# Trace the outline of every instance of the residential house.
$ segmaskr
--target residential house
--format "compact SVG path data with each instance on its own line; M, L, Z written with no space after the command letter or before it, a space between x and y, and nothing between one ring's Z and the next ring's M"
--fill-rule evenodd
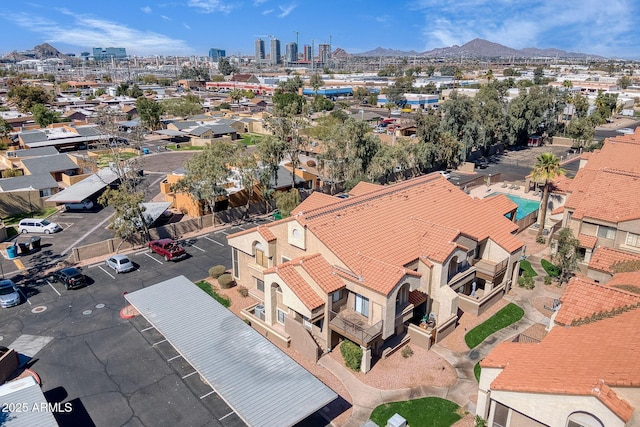
M24 131L19 133L14 137L20 147L26 149L30 149L50 146L62 150L77 149L106 140L108 136L102 134L96 125L72 126L61 123L46 128Z
M630 253L632 257L640 256L640 200L636 195L640 190L640 131L634 134L617 136L606 140L600 151L592 153L567 188L567 196L563 211L563 225L571 229L580 242L581 271L595 280L606 282L611 276L611 266L617 262L627 261Z
M39 173L41 174L19 176L0 179L0 192L32 191L35 190L39 191L40 197L48 197L54 194L58 191L58 182L48 173Z
M640 337L640 272L618 274L606 285L576 278L571 279L561 299L560 309L552 316L550 333L539 342L504 342L495 347L481 363L481 373L476 414L488 421L487 426L514 427L558 426L579 427L627 427L640 425L640 371L637 366Z
M518 227L491 204L472 198L436 173L388 186L361 183L354 187L349 198L341 199L315 191L297 207L288 218L228 236L233 258L233 275L237 283L247 287L257 302L243 312L255 328L284 345L291 345L312 358L335 347L342 339L348 339L363 347L363 372L369 371L372 357L378 357L404 334L410 322L430 324L433 339L438 342L455 328L459 309L477 316L502 297L517 277L523 245L514 234Z
M69 155L65 154L57 154L53 155L22 159L21 164L25 175L36 175L49 173L58 182L63 181L62 174L69 176L76 175L80 172L79 166L73 161Z

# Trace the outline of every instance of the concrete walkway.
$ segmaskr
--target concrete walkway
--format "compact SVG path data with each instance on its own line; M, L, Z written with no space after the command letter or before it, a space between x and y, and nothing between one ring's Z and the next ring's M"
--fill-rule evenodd
M475 379L474 368L476 363L486 357L493 348L501 342L513 340L516 336L536 323L548 325L549 319L539 312L532 304L532 299L543 296L548 296L549 292L541 282L547 274L541 266L540 261L549 251L548 247L538 253L527 257L533 268L539 274L536 278L536 286L533 290L512 292L504 298L515 303L524 309L525 313L522 319L515 323L494 333L475 348L466 353L455 352L439 344L432 345L431 350L454 367L458 378L456 383L451 388L428 386L424 386L393 390L383 390L372 387L360 381L349 369L328 355L323 356L318 363L331 372L341 381L352 397L353 411L351 416L344 425L350 427L359 427L368 421L371 413L375 407L387 402L400 401L430 396L439 397L453 401L471 413L475 413L476 405L475 401L478 391L478 384Z

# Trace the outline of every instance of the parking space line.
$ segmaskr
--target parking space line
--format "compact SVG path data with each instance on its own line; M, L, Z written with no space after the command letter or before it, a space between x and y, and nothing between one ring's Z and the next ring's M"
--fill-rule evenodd
M159 263L159 264L163 264L163 263L154 257L149 254L150 253L145 252L145 255L152 259L153 260Z
M94 268L99 266L103 264L101 263L96 264L88 265L87 268Z
M133 253L133 255L139 255L144 253L148 253L148 249L143 249Z
M153 344L152 346L156 346L162 343L167 342L167 340L165 339L163 340L162 340Z
M232 411L228 413L228 414L221 418L218 418L218 421L221 421L228 417L230 415L232 415L236 413ZM209 394L206 394L199 399L202 399L202 397L206 397L210 394L212 393L207 393Z
M61 293L47 280L45 280L48 285L59 295L57 296L61 296Z
M182 376L182 379L185 379L197 373L197 371L193 371L193 372L188 374L184 376Z
M222 230L221 233L227 236L229 236L229 233L225 232L227 231Z
M154 328L155 327L152 326L148 327L144 329L141 330L141 332L145 332L149 330L154 329Z
M208 240L214 243L224 247L224 244L221 243L217 241L206 236L203 236L203 238Z
M99 269L102 270L102 271L113 279L115 279L115 277L104 269L102 266L98 266Z
M193 245L189 246L197 249L201 251L201 252L205 252L207 251L197 246L192 244Z
M216 234L223 233L224 231L225 230L220 230L213 233Z
M213 390L200 397L200 399L203 399L208 396L215 393L215 391ZM224 418L225 418L229 415L231 414L228 414L223 417ZM235 412L231 412L232 415Z
M182 357L183 356L179 354L179 355L173 357L167 360L167 362L170 362L178 358Z
M23 289L18 288L18 290L20 293L24 298L29 305L33 305L32 304L29 300L25 293L21 290Z
M19 270L25 270L24 264L23 264L21 260L17 259L13 260L13 261L15 265L18 269Z

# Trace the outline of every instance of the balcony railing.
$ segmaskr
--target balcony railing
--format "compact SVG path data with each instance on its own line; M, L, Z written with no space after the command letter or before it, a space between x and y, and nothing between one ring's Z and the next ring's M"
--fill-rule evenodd
M478 273L494 278L506 270L509 262L509 258L507 258L499 262L483 259L476 260L474 264Z
M372 325L368 325L368 319L359 313L352 310L345 309L338 313L330 311L330 329L337 332L360 345L366 346L382 333L382 320Z

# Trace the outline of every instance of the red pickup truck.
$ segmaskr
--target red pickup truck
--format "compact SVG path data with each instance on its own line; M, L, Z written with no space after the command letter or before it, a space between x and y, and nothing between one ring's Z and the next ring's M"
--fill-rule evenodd
M186 257L187 255L186 251L181 247L173 240L168 238L163 239L155 240L149 242L148 245L151 251L163 256L165 261L175 261Z

